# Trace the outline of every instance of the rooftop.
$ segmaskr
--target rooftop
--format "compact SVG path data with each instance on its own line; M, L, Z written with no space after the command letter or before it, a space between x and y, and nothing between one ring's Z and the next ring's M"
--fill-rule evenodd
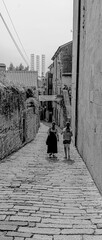
M37 87L37 81L38 75L37 71L8 71L6 72L6 76L7 82L11 83L10 82L15 84L18 85L16 84L20 85L19 84L26 87L32 87L30 86L38 88Z
M72 45L72 41L68 42L58 47L57 51L55 53L51 59L52 60L56 59L55 58L59 53L62 49L68 46Z

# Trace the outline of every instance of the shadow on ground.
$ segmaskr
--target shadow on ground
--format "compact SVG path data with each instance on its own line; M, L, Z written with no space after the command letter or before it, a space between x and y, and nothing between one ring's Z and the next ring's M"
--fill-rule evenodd
M71 165L75 163L75 161L71 159L70 160L64 159L64 161L62 162L69 164L67 165Z
M59 160L56 156L55 158L47 156L46 159L47 161L52 162L58 162Z

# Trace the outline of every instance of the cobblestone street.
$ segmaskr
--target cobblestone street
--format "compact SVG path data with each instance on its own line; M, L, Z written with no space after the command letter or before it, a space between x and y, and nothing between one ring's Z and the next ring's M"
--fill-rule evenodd
M2 160L0 163L0 240L31 240L29 239L38 240L102 240L102 198L91 177L84 163L74 147L71 145L71 161L64 160L64 154L62 141L62 137L60 134L60 140L58 146L59 152L56 160L47 157L45 140L46 141L48 127L41 123L41 126L35 140L30 143L15 153Z

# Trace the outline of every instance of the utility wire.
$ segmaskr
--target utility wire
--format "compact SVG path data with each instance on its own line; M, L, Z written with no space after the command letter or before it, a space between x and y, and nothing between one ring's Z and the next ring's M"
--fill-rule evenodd
M29 61L29 57L28 57L26 52L21 41L19 36L16 30L12 20L10 16L10 14L4 1L5 0L2 0L2 1L4 5L10 20L14 30L19 41L26 56Z
M8 27L1 13L0 12L0 16L8 32L16 47L21 56L27 65L28 67L29 65L27 61L21 51L15 40Z

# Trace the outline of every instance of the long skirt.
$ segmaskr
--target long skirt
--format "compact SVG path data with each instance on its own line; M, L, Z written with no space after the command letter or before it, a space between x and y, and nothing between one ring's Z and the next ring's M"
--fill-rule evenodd
M56 133L51 132L49 136L48 143L47 153L57 153L58 152L57 147L57 138L55 134Z

